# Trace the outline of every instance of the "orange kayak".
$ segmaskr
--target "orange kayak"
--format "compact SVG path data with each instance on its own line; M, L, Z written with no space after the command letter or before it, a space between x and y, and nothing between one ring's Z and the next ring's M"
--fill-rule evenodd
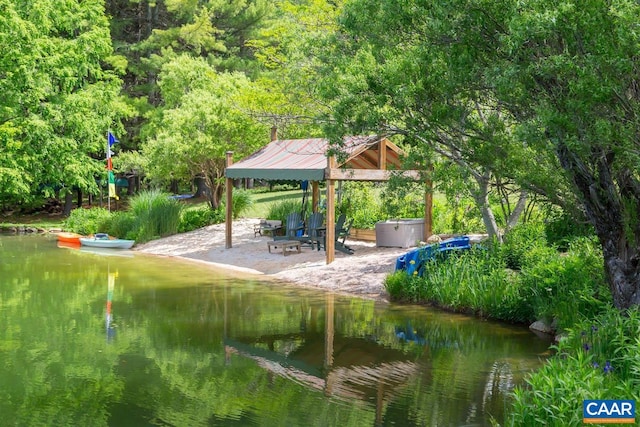
M86 237L82 235L77 233L71 232L61 232L57 234L58 240L60 242L65 243L69 243L73 244L80 245L80 237Z

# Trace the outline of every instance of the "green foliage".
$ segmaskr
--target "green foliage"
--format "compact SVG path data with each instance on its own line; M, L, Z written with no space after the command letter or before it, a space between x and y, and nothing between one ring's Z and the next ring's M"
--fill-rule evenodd
M232 198L232 213L233 219L237 219L243 213L250 209L253 204L252 196L250 192L243 190L233 191Z
M576 238L594 236L594 230L591 225L583 221L581 222L564 212L552 211L545 222L545 232L546 238L549 244L557 246L559 250L567 250L571 241Z
M276 202L269 205L268 212L265 219L274 220L278 220L282 221L283 226L285 226L287 217L290 213L295 212L300 212L301 208L301 202L292 200L283 200L285 201Z
M557 346L557 354L542 367L527 378L527 386L515 389L513 404L508 415L508 426L583 426L580 402L585 399L624 399L640 400L640 321L640 313L637 308L623 312L609 308L595 318L578 321Z
M485 317L500 319L512 322L526 322L532 319L532 313L521 295L523 290L516 281L509 280L508 274L501 259L488 250L479 248L471 250L438 255L433 259L425 262L422 277L415 275L411 277L404 273L406 283L400 286L402 279L399 273L395 273L389 281L385 281L386 288L392 297L415 302L433 302L440 306L457 311L477 313Z
M530 255L528 265L523 266L519 279L520 284L530 294L527 298L533 309L537 319L543 319L549 322L556 320L560 330L572 325L575 320L576 313L589 317L593 317L607 305L612 303L611 294L606 282L601 253L597 242L593 239L582 239L573 241L566 254L551 254L547 251L534 251L532 255L536 254L541 255L536 257Z
M352 226L355 228L373 228L376 222L386 219L382 209L382 205L378 197L373 184L362 182L348 182L343 185L342 205L339 209L347 215L347 217L352 219Z
M136 240L138 232L137 227L138 222L137 219L131 211L115 211L108 217L103 226L103 231L107 233L111 236L114 236L120 238L132 240Z
M380 200L383 214L388 218L398 219L409 218L423 218L425 206L424 194L425 190L423 184L419 184L413 181L409 182L402 180L390 180L380 193Z
M197 208L184 209L182 213L178 230L179 233L187 232L213 224L224 222L225 218L225 213L224 209L213 210L208 206L202 206Z
M87 235L94 234L100 232L106 232L106 226L109 222L110 214L107 209L94 207L89 209L81 208L72 210L68 218L64 221L63 226L64 230L72 231L80 234Z
M139 193L133 196L129 199L130 209L137 221L137 230L136 241L140 243L148 241L153 239L170 235L177 232L183 207L180 201L170 198L168 194L157 190L147 190Z
M231 150L239 157L249 154L261 145L267 132L266 127L255 122L240 105L243 91L248 89L251 83L242 73L219 73L203 59L182 55L165 64L159 78L159 84L165 103L162 108L153 114L145 130L148 138L143 145L143 153L148 159L148 176L157 182L167 182L172 179L190 180L201 173L211 191L211 206L217 209L220 205L219 197L224 182L223 176L226 153Z
M549 323L555 322L560 330L571 325L575 318L575 313L593 317L612 301L605 279L601 254L595 241L586 239L576 240L571 244L568 253L560 253L545 244L542 224L519 226L505 245L490 244L487 249L475 249L444 257L438 256L424 264L422 276L417 275L410 277L404 272L396 272L385 279L385 288L394 299L416 302L429 302L458 311L478 313L483 316L512 322L530 322L541 319Z
M0 53L0 156L0 204L18 204L31 201L41 196L55 197L54 187L62 188L62 195L76 187L86 192L97 193L95 178L104 171L104 153L106 131L132 112L120 95L121 81L110 68L110 63L114 59L109 30L109 22L104 12L103 2L94 0L83 2L59 2L48 0L33 2L15 2L3 0L0 4L0 43L3 47Z
M470 199L463 199L455 197L444 201L434 199L432 208L433 226L434 233L443 234L464 234L477 232L485 234L486 230L483 224L478 210Z
M535 222L515 226L504 239L504 244L498 247L504 260L506 267L515 270L521 270L523 265L532 264L536 264L536 259L545 258L556 255L556 251L552 248L547 246L545 237L543 223Z

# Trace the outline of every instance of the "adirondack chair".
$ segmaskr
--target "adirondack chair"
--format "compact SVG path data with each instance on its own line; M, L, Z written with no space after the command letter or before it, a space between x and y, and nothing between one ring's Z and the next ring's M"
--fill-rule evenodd
M346 222L346 214L340 214L337 219L335 226L335 243L334 245L335 249L348 254L353 254L354 250L345 244L345 240L349 233L351 225L351 222ZM322 233L321 241L326 251L326 233ZM319 244L318 249L321 248ZM322 230L325 231L324 227Z
M309 216L306 224L304 236L298 237L298 239L307 244L310 244L312 249L316 246L319 251L321 247L321 242L323 238L322 232L324 219L324 215L320 212L314 212Z
M335 229L335 249L348 254L353 254L354 250L345 244L346 237L349 235L350 230L352 221L346 222L346 214L341 214L338 218Z
M286 220L285 229L284 235L280 236L274 236L274 240L300 240L299 232L304 229L301 216L299 212L293 212L288 215Z

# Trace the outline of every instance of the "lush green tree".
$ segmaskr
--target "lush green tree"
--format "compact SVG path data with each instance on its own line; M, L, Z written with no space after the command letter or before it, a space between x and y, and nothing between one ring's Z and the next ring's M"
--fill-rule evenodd
M528 1L514 9L500 47L496 78L497 94L519 113L529 142L540 151L550 151L555 153L563 170L568 174L589 220L593 225L602 245L605 264L616 306L622 308L640 304L640 132L640 59L637 54L640 38L637 26L640 9L638 2L630 0L615 1L593 0L589 1Z
M315 42L337 29L337 17L342 7L342 1L311 0L298 1L278 0L273 2L275 13L265 20L263 28L257 33L255 38L247 40L246 44L252 51L262 70L255 82L255 93L251 94L250 113L259 120L277 127L279 133L287 138L303 138L311 136L324 136L320 126L322 117L329 114L331 108L318 93L322 59L316 51L324 49L323 45Z
M119 94L121 84L114 67L121 62L113 55L107 19L104 14L103 1L63 2L49 0L19 1L0 0L0 41L3 47L0 56L0 203L14 206L32 201L39 195L52 196L57 190L64 189L69 193L74 188L95 193L97 188L95 179L104 169L106 133L128 110Z
M392 1L364 1L348 2L340 19L341 29L326 41L326 76L323 93L334 104L333 117L336 121L331 133L376 133L402 136L404 143L412 146L412 160L427 169L430 164L441 162L460 170L459 174L466 177L466 189L477 205L488 233L498 239L515 224L526 206L527 189L520 190L515 198L516 206L510 210L500 229L490 202L490 192L499 185L518 188L514 171L531 165L532 155L527 148L514 134L516 118L493 94L482 78L482 66L490 59L483 51L447 41L450 37L465 36L455 32L457 26L468 20L465 15L455 13L446 5L423 3L400 6ZM439 185L447 185L447 175L438 177ZM476 42L470 38L464 42L471 44Z
M638 173L638 49L640 37L636 27L640 9L636 1L520 1L456 0L448 2L409 2L358 0L349 3L341 22L341 31L332 39L336 84L326 92L337 101L336 118L351 129L379 129L404 135L418 146L427 147L466 167L471 177L491 175L515 179L528 189L542 192L552 200L578 201L600 239L615 305L621 308L640 303L640 220L640 183ZM476 179L479 189L484 181Z
M163 66L183 54L203 58L218 71L240 71L254 77L259 71L260 66L253 56L253 50L245 41L255 38L264 21L274 11L271 3L265 0L202 1L184 0L107 0L107 10L111 17L115 48L128 59L127 73L124 77L124 90L132 99L140 115L126 123L128 134L126 149L137 149L146 138L145 129L148 113L161 105L163 101L158 84L158 78Z
M160 75L159 84L165 105L152 119L150 126L151 131L149 140L143 145L143 151L148 159L148 175L155 180L185 179L191 181L198 176L203 176L210 191L209 197L212 208L219 208L224 182L225 155L227 151L234 151L240 158L264 144L269 129L259 125L243 111L241 93L250 86L249 80L240 73L218 73L202 59L196 59L183 55L164 66Z

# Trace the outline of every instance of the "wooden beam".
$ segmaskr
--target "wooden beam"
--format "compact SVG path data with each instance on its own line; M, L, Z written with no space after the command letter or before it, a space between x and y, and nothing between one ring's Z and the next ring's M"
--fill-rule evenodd
M226 198L225 221L225 245L226 249L232 248L232 230L233 212L232 207L233 179L227 178L226 181ZM226 167L233 165L233 151L226 151Z
M382 170L386 170L387 158L387 142L386 138L384 138L378 142L378 169Z
M329 179L327 180L326 197L326 223L325 240L326 264L329 264L333 262L335 258L335 180ZM327 158L329 170L335 168L336 164L335 156L331 156Z
M317 181L313 181L312 184L312 201L311 212L316 212L318 211L320 195L319 190L319 182Z
M325 171L325 179L327 180L363 181L388 181L393 173L399 173L404 176L411 178L417 181L421 180L420 172L416 170L400 171L392 171L372 169L373 170L328 168Z

